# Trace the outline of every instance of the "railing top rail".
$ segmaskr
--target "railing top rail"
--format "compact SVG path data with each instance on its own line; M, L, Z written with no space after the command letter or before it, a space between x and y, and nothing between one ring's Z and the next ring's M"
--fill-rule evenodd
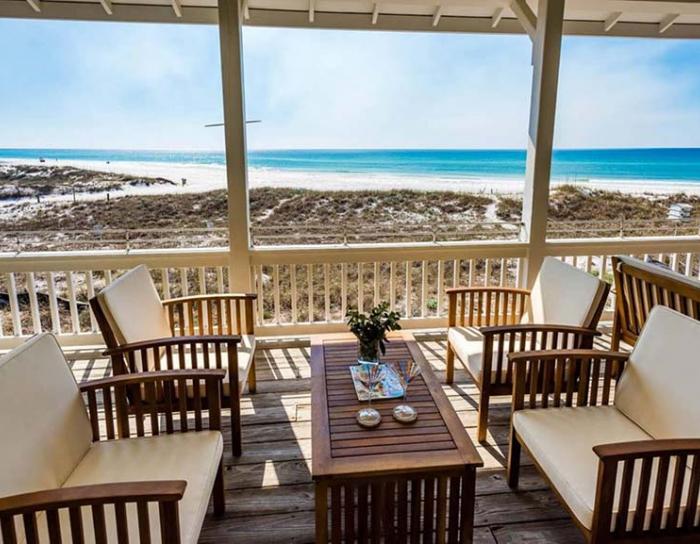
M683 236L665 237L652 237L604 238L569 239L552 239L547 241L545 245L546 254L554 256L609 255L617 253L648 253L652 254L669 253L700 252L700 236Z
M164 248L162 249L102 250L76 251L4 252L0 252L0 272L46 272L84 269L89 270L120 269L143 264L155 268L167 267L222 266L227 265L229 252L227 248Z

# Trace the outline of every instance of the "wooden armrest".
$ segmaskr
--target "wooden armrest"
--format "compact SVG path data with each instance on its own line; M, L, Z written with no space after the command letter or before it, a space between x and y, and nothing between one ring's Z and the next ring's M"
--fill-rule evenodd
M700 439L696 438L685 438L681 439L657 439L605 444L594 446L593 451L600 458L605 460L618 461L629 459L641 459L672 455L678 456L681 455L686 456L691 455L700 454Z
M607 535L613 532L619 540L630 542L624 538L631 534L637 537L645 535L649 541L666 536L667 542L676 541L670 536L689 531L697 533L698 527L695 522L700 484L700 439L694 438L678 439L656 439L599 445L592 448L599 458L599 462L592 528L593 535ZM604 536L600 540L609 540Z
M484 379L489 378L493 384L501 384L509 386L512 382L513 367L509 358L513 353L531 352L548 346L552 349L562 349L566 350L592 347L594 337L600 334L596 330L587 328L564 325L548 324L520 324L516 325L502 325L490 327L480 327L479 331L483 334L482 369Z
M568 358L608 359L621 361L625 361L629 358L629 353L623 352L588 349L572 349L570 350L537 350L513 353L508 353L508 359L515 364L525 364L530 361L535 359L544 361L547 364L554 364L557 359Z
M193 369L191 370L177 370L153 371L131 374L125 374L84 382L79 385L80 392L87 392L108 387L112 387L144 384L158 382L192 379L213 380L222 382L226 374L226 370L222 369Z
M135 428L136 436L147 436L147 429L152 436L163 432L170 434L178 430L185 433L189 431L188 414L193 412L195 432L206 428L215 431L221 431L221 413L222 383L227 371L222 368L203 369L154 371L124 374L102 379L89 381L80 385L80 391L87 396L87 406L92 432L92 440L96 442L102 439L100 429L104 428L107 440L131 437ZM174 426L175 416L179 416L179 429ZM98 404L98 393L101 393L102 411ZM150 422L150 430L143 424L147 418Z
M223 293L220 294L194 295L190 296L173 298L162 301L163 306L168 306L173 304L177 304L211 300L248 300L253 301L257 299L257 293Z
M602 334L596 330L588 328L575 326L552 324L518 324L514 325L504 325L480 327L479 330L484 336L490 336L502 334L506 334L536 332L559 333L571 333L584 336L599 336Z
M156 518L161 529L162 542L177 544L181 541L178 505L183 496L187 483L179 480L166 480L100 484L53 489L0 498L0 526L4 543L14 543L18 541L39 542L37 514L44 513L50 541L61 542L61 534L70 528L71 542L85 542L86 536L83 518L90 513L96 542L107 542L108 537L107 528L113 518L119 541L129 532L129 527L138 526L140 537L149 537L148 541L156 538L148 521L149 503L158 503ZM127 508L128 503L136 503L137 519L128 517ZM21 534L19 534L14 516L22 516ZM65 518L59 514L59 509L69 509L69 517Z
M520 288L510 287L488 286L479 286L477 287L454 287L445 289L446 294L451 295L449 294L474 293L489 292L516 293L526 295L530 295L530 290Z
M121 502L162 502L179 501L183 497L187 482L180 480L145 481L99 484L51 489L0 498L0 514L11 516L40 511Z
M514 375L513 385L512 408L514 412L523 409L548 408L549 406L558 407L610 405L613 380L623 368L629 357L627 353L582 349L561 350L525 351L508 356Z
M125 344L105 350L103 356L109 356L152 349L157 349L178 346L183 346L187 347L196 344L239 344L242 340L241 335L199 335L195 336L187 336L167 337Z

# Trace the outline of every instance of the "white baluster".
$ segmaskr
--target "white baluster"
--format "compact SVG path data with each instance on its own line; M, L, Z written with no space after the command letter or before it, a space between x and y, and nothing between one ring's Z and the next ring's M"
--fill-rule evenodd
M36 335L42 332L40 311L36 289L36 281L34 272L30 272L27 276L27 284L32 320L33 330Z
M313 281L313 265L309 264L307 267L307 284L308 290L307 294L308 302L308 313L309 323L314 323L314 304Z
M408 260L405 264L405 303L406 313L405 317L409 319L412 317L412 262Z
M330 267L328 263L324 263L323 267L324 281L324 299L325 321L330 323Z
M188 296L189 292L188 276L188 272L186 268L181 268L180 271L181 291L181 295L184 297Z
M357 280L358 284L357 293L357 308L358 312L363 312L364 302L364 296L363 289L364 285L363 270L363 263L357 263L358 276Z
M297 324L298 320L297 293L296 264L292 264L290 265L291 301L291 319L293 324Z
M280 295L279 272L279 265L273 265L273 293L274 315L274 322L279 325L281 320L280 303Z
M442 316L444 305L443 296L444 298L444 264L442 260L438 260L438 267L437 272L438 276L437 281L437 316Z
M48 273L48 292L52 330L54 334L60 334L61 330L60 321L56 296L55 277L54 271L53 272Z
M72 332L76 334L80 333L80 327L78 314L76 297L75 292L73 272L68 270L65 274L66 276L66 280L68 295L71 323Z
M199 293L203 295L207 294L206 279L206 271L205 267L199 267L198 269L199 289ZM206 304L204 307L206 308Z
M170 290L169 272L167 268L162 268L161 271L162 287L163 295L164 299L168 299L171 297Z
M341 267L341 319L344 320L347 309L347 264L342 262Z
M379 261L374 263L373 278L373 302L374 306L378 305L380 301L380 265Z
M93 272L90 270L85 271L85 278L87 290L87 295L88 301L93 298L94 298L95 294L93 276ZM89 307L90 324L92 332L97 332L98 328L97 322L91 307Z
M421 317L425 317L427 312L427 290L428 292L427 283L427 263L424 259L421 263L421 309L420 313Z
M10 307L13 332L14 336L21 336L22 332L21 321L17 296L16 279L14 273L7 273L8 285L8 292Z
M395 262L392 261L390 264L390 269L389 292L389 300L390 308L393 312L395 309L396 298L395 287L396 277Z

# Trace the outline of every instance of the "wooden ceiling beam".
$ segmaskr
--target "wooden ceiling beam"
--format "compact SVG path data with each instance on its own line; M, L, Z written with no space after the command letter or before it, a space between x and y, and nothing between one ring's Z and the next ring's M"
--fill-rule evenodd
M620 20L620 19L624 12L613 12L604 22L604 30L606 33L610 31Z
M440 19L442 15L443 6L439 4L436 8L433 17L432 25L433 27L437 27L439 23Z
M491 20L491 28L495 28L498 26L502 19L504 14L505 8L503 7L499 7L498 6L492 15Z
M659 25L659 34L663 34L675 23L680 16L680 14L669 14L663 18Z
M379 15L380 7L378 2L375 2L373 9L372 16L372 25L376 25L378 20Z
M100 3L102 7L107 15L113 15L113 6L111 0L100 0Z
M537 19L534 13L525 0L512 0L510 7L513 12L514 12L523 28L533 41L534 40L537 23Z

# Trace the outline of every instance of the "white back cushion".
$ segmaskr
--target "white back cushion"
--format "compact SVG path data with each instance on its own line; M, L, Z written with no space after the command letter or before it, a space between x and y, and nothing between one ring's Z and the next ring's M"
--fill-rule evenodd
M616 390L615 406L649 434L657 439L691 437L700 437L700 322L663 306L654 306L630 356L628 365L624 371Z
M90 448L92 437L90 424L81 395L73 375L54 337L48 333L33 338L0 359L0 497L61 486Z
M168 321L167 315L147 267L141 265L127 272L101 291L98 296L102 308L120 344L130 343L168 337L172 336ZM148 352L150 370L154 368L151 351Z
M548 257L544 260L531 293L529 311L523 321L539 324L553 324L577 326L589 325L586 321L590 314L593 305L598 303L598 292L603 287L601 281L594 276L552 257Z

